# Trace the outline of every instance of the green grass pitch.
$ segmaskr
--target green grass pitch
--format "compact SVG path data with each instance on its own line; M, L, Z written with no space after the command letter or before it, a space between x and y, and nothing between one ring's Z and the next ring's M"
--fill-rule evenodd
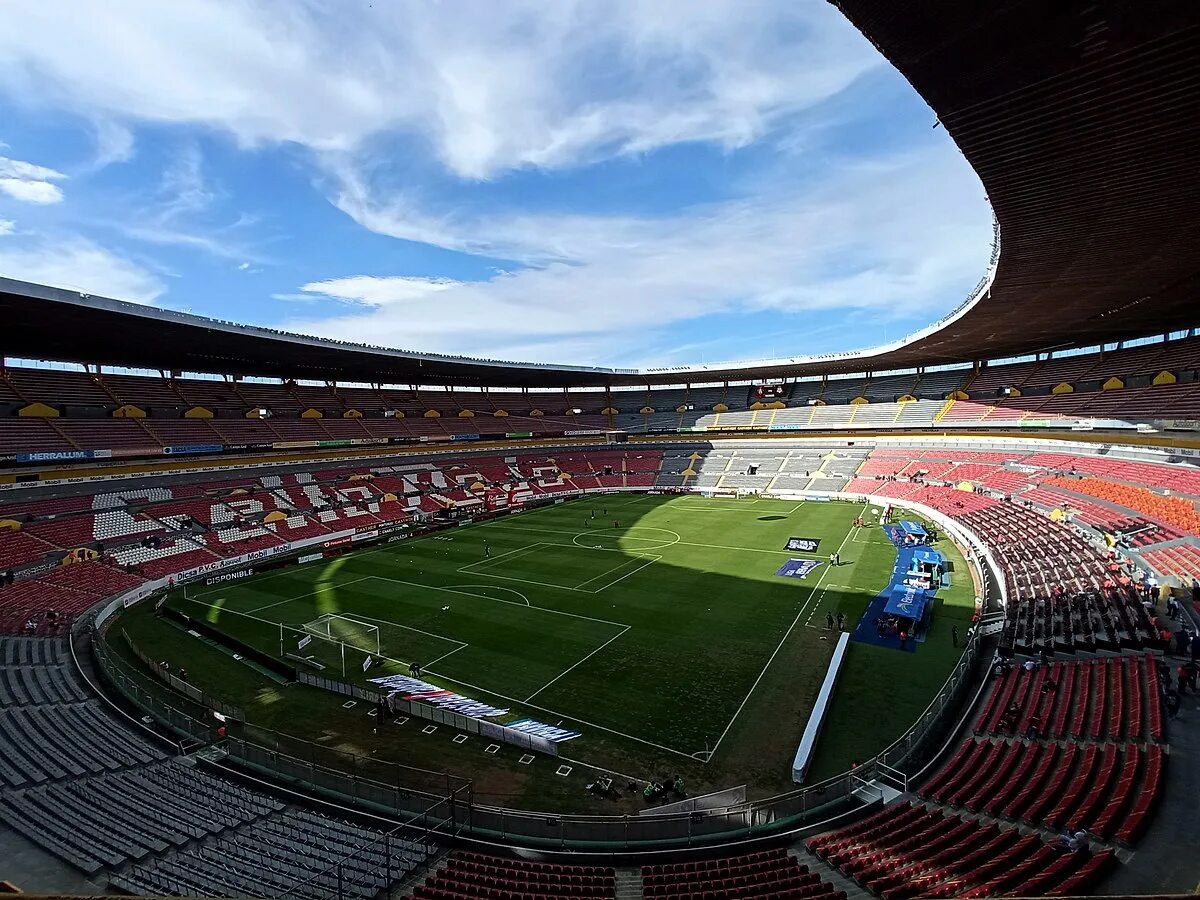
M170 603L267 652L289 651L318 658L329 675L357 682L422 664L427 680L524 715L582 731L561 753L576 762L639 778L681 771L697 789L747 783L754 795L788 788L789 763L833 649L825 614L844 612L849 630L889 578L895 551L879 528L855 529L852 524L870 505L752 499L610 495L569 502L207 588L194 586ZM914 655L852 643L811 776L830 776L888 744L917 717L958 658L948 636L952 624L969 621L975 591L965 564L952 543L939 543L954 565L953 586L941 591L929 640ZM350 723L312 722L310 687L265 687L252 669L215 659L191 664L192 680L243 706L249 720L313 735L341 734L349 746L367 742ZM448 737L393 748L397 758L474 777L488 765L458 749L447 754ZM133 639L192 655L203 645L143 613L125 617ZM820 566L804 580L775 576L786 559L806 556L783 549L788 536L820 537ZM520 791L530 803L557 802L525 783ZM346 646L318 637L296 649L314 625ZM367 673L360 668L367 652L378 659ZM830 567L828 555L838 549L844 565ZM374 746L363 751L386 756L390 748Z

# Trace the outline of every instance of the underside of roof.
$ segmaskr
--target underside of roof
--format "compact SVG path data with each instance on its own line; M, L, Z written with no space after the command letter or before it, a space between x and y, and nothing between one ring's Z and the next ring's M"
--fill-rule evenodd
M859 354L752 365L644 370L517 364L373 348L250 328L0 278L0 355L155 369L359 382L539 387L661 384L844 373L937 365L1091 345L1200 326L1200 4L1175 0L1000 0L984 4L947 0L831 0L923 96L980 177L999 224L1001 251L989 291L947 324L905 344Z

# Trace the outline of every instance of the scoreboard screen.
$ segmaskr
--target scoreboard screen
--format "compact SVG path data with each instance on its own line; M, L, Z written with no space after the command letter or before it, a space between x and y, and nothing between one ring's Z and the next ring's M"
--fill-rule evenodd
M781 384L763 384L754 386L754 394L757 399L769 399L783 397L785 393L785 385Z

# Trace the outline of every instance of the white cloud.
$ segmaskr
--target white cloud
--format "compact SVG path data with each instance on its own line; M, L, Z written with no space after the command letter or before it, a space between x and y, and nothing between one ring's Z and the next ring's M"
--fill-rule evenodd
M48 182L36 181L28 181L12 178L0 178L0 191L18 201L40 205L46 205L58 203L63 200L63 193L59 187Z
M804 313L820 310L867 311L876 319L936 313L954 304L985 269L991 229L975 176L948 150L841 167L814 191L780 185L776 191L661 218L523 215L469 219L409 215L408 206L365 206L352 210L361 222L382 233L409 236L420 230L434 243L544 262L475 283L426 278L355 276L304 285L303 290L364 307L332 316L294 318L287 327L344 339L445 352L562 362L565 348L588 346L609 363L625 359L681 322L719 313L777 312L789 325L802 324Z
M126 162L133 157L135 145L133 133L125 126L111 120L102 118L93 122L95 146L95 156L87 167L87 171L97 171L111 165Z
M24 161L0 157L0 177L28 181L61 180L67 178L64 174L53 169Z
M426 278L406 276L381 277L375 276L355 276L305 284L301 290L310 294L320 294L333 299L374 307L427 302L437 294L465 286L463 282L442 278Z
M24 161L0 156L0 191L19 201L41 205L62 202L63 194L60 188L50 182L65 179L66 175L53 169Z
M14 221L6 219L0 219L0 236L6 236L15 233L16 225Z
M35 244L0 248L0 274L11 278L140 303L151 304L165 292L165 286L157 277L134 262L116 255L94 243L80 238L47 239Z
M32 101L59 104L93 118L203 124L226 130L245 144L286 141L321 150L352 150L374 135L395 130L419 137L446 168L464 178L488 178L519 167L558 168L616 155L638 154L683 141L708 141L727 147L744 146L772 127L781 115L820 103L880 60L841 17L823 4L776 0L719 3L564 0L549 5L535 0L315 5L284 0L214 5L200 0L117 0L99 6L58 0L8 0L8 26L0 34L0 85Z

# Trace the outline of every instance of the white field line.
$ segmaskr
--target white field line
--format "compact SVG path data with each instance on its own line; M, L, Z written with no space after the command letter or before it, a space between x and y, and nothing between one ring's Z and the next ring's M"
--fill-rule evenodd
M547 689L556 682L605 648L615 640L623 635L629 630L630 626L626 626L624 629L596 648L574 664L563 671L530 695L521 702L526 703L538 694Z
M433 671L429 670L430 674L454 685L465 687L478 692L512 702L528 706L531 709L574 722L612 734L622 738L660 750L690 760L690 755L681 751L601 725L577 717L563 712L523 701L517 698L498 693L494 690L449 677ZM236 612L230 609L212 604L195 601L200 604L232 614L241 616L278 627L281 623L246 613ZM587 619L605 624L615 625L623 629L621 634L630 629L629 625L573 614L541 607L530 607L577 618ZM399 582L419 587L450 591L452 593L464 594L465 592L408 582ZM405 661L381 655L380 658L401 666L406 665ZM468 594L468 596L474 596L514 605L522 606L511 601L505 601L476 594ZM437 636L449 641L454 639ZM369 576L377 579L382 576ZM395 579L383 579L385 580L398 581Z
M469 646L468 644L459 642L462 644L439 657L426 663L422 664L422 668L433 665Z
M256 575L253 580L253 584L268 580L285 575L307 574L316 570L311 568L306 572L300 569L291 567L286 567L278 571L266 574ZM207 596L227 589L231 586L227 583L195 593L192 598ZM320 567L322 572L329 566L328 565Z
M576 590L582 589L584 585L588 584L626 567L636 560L645 560L649 556L639 553L625 559L616 565L574 586ZM589 593L597 593L605 588L602 587L596 591L589 591ZM651 561L662 558L655 555Z
M621 581L660 560L662 556L655 556L652 558L648 558L643 564L632 570L620 576L613 581L588 593L597 594L612 587Z
M483 574L476 571L476 570L489 567L495 563L513 555L533 550L544 545L541 542L512 550L493 557L488 557L459 567L455 570L460 573L475 574Z
M447 585L446 588L479 588L487 590L495 590L513 594L522 599L523 604L527 607L532 606L526 596L521 592L502 586L486 584L457 584L455 585Z
M770 554L778 556L787 556L791 558L810 558L795 555L793 551L743 547L684 541L683 540L655 549L664 549L668 547L681 546L698 547L708 549L718 549L745 552ZM558 529L551 529L528 526L509 525L500 522L486 524L479 527L491 527L506 528L510 530L518 530L580 536L591 534L593 532L575 532ZM652 540L629 535L629 539L647 541ZM608 548L594 548L590 547L586 549L610 549Z
M818 611L826 593L834 586L832 585L825 585L822 589L817 601L813 606L808 618L805 623L806 627L819 627L811 625L812 620Z
M572 618L581 619L621 628L629 627L627 623L621 623L565 611L552 608L526 604L453 588L414 582L377 575L368 577L375 579L408 585L408 586L479 598L495 602L536 610ZM584 590L579 593L589 593ZM504 577L502 576L487 576L491 577Z
M779 652L787 641L805 611L822 585L825 578L834 567L828 566L811 590L809 595L769 658L709 754L708 762L716 755L717 750L770 667ZM840 555L841 550L852 535L853 524L847 531L837 551ZM866 505L864 511L861 515L865 515Z
M332 590L361 582L372 576L363 576L363 577L344 582L323 586L313 591L283 600L273 602L248 610L249 613L256 613L306 597L312 596Z
M243 617L279 628L280 627L291 629L293 631L301 630L295 626L264 618L247 613L235 611L226 607L217 606L216 604L209 604L202 601L195 601L196 603L216 609L222 612ZM371 653L369 649L365 648L355 647L355 649L363 653L370 653L380 659L395 663L401 666L408 665L411 661L406 661L378 654ZM439 635L429 635L452 643L462 643L452 639ZM456 652L464 647L469 645L464 644L450 652ZM345 643L340 642L335 639L326 639L333 643ZM396 623L387 622L390 625L396 625ZM312 632L304 632L308 635ZM363 618L369 618L364 616Z
M594 592L583 590L578 590L574 587L539 581L532 579L521 577L501 575L489 572L472 573L485 577L506 580L527 585L535 585L548 588L575 593L581 593L590 594ZM534 608L543 608L541 607L531 607Z

